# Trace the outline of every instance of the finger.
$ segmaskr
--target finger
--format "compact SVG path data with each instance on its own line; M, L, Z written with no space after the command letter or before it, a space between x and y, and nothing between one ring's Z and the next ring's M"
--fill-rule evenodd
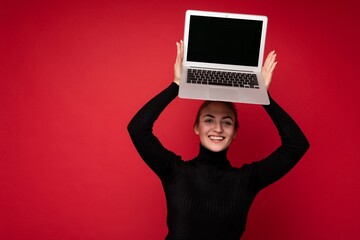
M269 62L269 68L270 70L273 66L276 60L276 58L277 54L274 53L271 57L271 58Z
M180 51L179 44L180 43L176 42L176 47L177 49L175 62L174 66L175 68L180 61Z
M269 69L271 69L274 63L276 58L276 54L273 54L271 57L270 61L269 62Z
M184 51L184 44L183 40L180 40L180 49L181 59L183 59Z
M276 54L272 54L269 58L269 62L268 60L266 67L265 65L265 68L267 71L272 71L272 68L274 64L276 58Z
M180 60L181 56L181 48L180 43L176 42L177 50L177 54L176 59L179 60Z
M273 55L274 55L275 51L274 49L273 51L272 51L268 54L264 64L264 67L268 66L271 60Z
M274 62L274 65L273 63L267 72L266 80L267 78L270 84L270 82L271 82L274 70L277 64L277 62Z
M180 43L178 42L176 42L177 49L177 53L180 53Z
M271 67L270 70L270 72L273 72L277 64L277 62L274 62Z
M276 57L275 51L273 51L269 53L268 57L267 61L268 59L267 64L270 65L271 65L272 62L274 62L274 60Z

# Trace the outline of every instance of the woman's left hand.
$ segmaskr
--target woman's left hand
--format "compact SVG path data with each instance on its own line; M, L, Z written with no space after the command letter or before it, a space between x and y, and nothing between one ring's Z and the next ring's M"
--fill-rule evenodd
M180 43L176 42L177 49L177 53L176 60L174 66L174 82L178 84L179 86L180 80L182 69L183 63L184 47L184 43L181 39Z
M268 89L272 79L273 72L277 64L278 63L274 60L276 59L276 55L275 51L271 51L268 55L262 68L262 75L265 82L265 84L267 88Z

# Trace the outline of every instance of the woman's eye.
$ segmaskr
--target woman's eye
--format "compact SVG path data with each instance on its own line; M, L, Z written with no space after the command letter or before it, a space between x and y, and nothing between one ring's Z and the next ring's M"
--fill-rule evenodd
M223 125L231 126L232 124L232 122L227 121L223 123L225 124Z
M213 123L213 119L207 119L206 118L205 123Z

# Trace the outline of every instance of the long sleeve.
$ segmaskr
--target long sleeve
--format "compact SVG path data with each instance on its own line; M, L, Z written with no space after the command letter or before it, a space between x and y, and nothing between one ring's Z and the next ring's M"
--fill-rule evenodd
M170 162L175 159L180 159L175 154L165 148L153 133L153 127L154 123L158 118L161 113L166 107L178 94L178 85L172 82L169 86L143 106L132 119L128 125L128 131L137 151L146 163L160 178L165 174Z
M256 192L278 180L291 170L298 162L309 148L309 143L304 134L294 120L270 97L270 105L263 106L269 115L277 129L281 139L281 145L275 151L262 161L256 162L253 164L254 168L253 185Z

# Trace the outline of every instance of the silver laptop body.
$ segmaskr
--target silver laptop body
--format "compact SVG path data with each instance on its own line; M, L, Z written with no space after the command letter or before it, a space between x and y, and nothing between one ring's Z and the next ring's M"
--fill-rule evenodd
M261 73L264 52L267 23L267 16L215 12L188 10L185 18L183 70L181 76L179 94L181 98L224 101L269 105L269 100L266 88Z

